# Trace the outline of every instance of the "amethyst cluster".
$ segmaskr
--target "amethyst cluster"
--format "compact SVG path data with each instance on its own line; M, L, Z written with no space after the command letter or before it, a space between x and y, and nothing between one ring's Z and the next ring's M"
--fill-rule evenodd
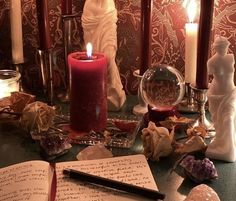
M48 135L40 139L40 145L46 158L49 160L56 158L56 157L65 153L72 147L68 139L61 135Z
M207 158L202 159L204 160L195 159L195 157L191 155L188 155L181 161L180 166L184 168L185 172L194 182L199 183L203 182L205 180L209 180L218 178L218 174L216 169L212 161L211 161Z

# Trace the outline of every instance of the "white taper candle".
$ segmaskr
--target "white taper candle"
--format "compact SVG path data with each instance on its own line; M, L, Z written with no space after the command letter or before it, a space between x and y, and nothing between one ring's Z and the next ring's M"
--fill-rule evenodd
M186 28L185 26L186 31L185 48L185 82L187 83L191 83L195 84L196 80L196 71L197 53L197 42L198 24L196 23L186 23Z
M186 23L185 29L186 33L185 46L185 81L186 83L195 84L196 80L196 74L197 54L197 48L198 28L198 24L193 22L197 12L197 4L195 0L190 0L186 1L189 2L184 6L187 7L187 12L190 23Z
M21 0L10 0L10 16L11 32L12 50L12 63L15 64L23 63L24 62L23 49L22 24L21 5Z

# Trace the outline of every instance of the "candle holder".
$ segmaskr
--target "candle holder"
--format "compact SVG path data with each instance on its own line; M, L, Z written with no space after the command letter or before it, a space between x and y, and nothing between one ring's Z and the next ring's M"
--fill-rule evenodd
M53 77L52 60L52 49L48 49L44 50L38 49L38 51L40 62L40 67L42 80L43 86L44 95L46 96L47 101L49 105L53 105L54 100L54 94L53 81Z
M194 101L194 94L193 90L190 86L190 83L185 83L185 96L182 102L177 106L177 110L181 112L190 113L195 113L199 110L198 109L195 99Z
M133 113L138 116L141 116L148 112L148 108L147 105L143 99L141 95L140 88L140 86L138 88L138 100L139 104L135 105L133 108ZM140 72L139 70L135 70L133 73L134 76L137 77L138 81L138 84L139 86L141 81L142 77L139 73Z
M189 86L192 88L194 95L194 100L196 100L198 107L198 111L199 115L197 119L195 121L192 126L194 127L199 126L203 126L206 130L208 134L207 138L208 137L213 137L215 134L215 130L213 124L206 118L205 105L207 101L207 89L199 89L197 88L192 85Z
M72 41L71 43L72 37L71 39L72 33L71 34L72 29L72 25L71 24L73 19L77 17L78 15L79 14L74 14L72 15L62 15L62 26L63 36L64 42L63 40L64 46L64 58L65 64L64 62L65 72L65 82L66 92L64 93L59 94L58 97L62 102L68 102L70 98L69 99L70 95L71 78L71 74L70 70L68 66L68 56L70 52L71 54L72 45Z
M6 69L2 69L4 70L0 70L0 89L1 87L0 94L0 99L11 95L11 92L18 91L19 91L19 83L21 76L21 75L18 71L14 70Z
M19 91L23 92L24 91L22 82L23 72L23 67L25 63L13 63L12 65L14 70L20 74L21 76L19 80Z

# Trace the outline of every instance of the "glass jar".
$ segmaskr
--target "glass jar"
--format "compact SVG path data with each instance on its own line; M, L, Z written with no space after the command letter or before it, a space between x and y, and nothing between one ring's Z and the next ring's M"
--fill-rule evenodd
M0 70L0 98L3 98L11 95L11 92L18 91L19 91L19 84L20 78L21 76L19 72L14 70L4 69L5 70Z

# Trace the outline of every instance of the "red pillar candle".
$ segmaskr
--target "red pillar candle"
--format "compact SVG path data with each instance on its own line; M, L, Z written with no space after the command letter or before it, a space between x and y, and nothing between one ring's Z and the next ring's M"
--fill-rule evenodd
M207 89L208 87L208 79L207 66L208 56L210 45L210 40L213 17L214 5L214 0L201 0L201 6L199 22L198 40L197 55L197 64L196 83L196 87L199 89Z
M48 16L48 0L36 0L37 15L38 19L38 23L39 39L39 49L44 50L50 49L52 47L50 35L50 28Z
M71 129L81 132L87 132L92 130L97 131L101 131L106 127L107 117L107 61L103 54L93 54L92 58L88 58L85 52L77 52L69 54L68 59L69 67L71 71L71 86L70 109L70 123Z
M62 0L61 3L61 11L62 15L71 15L72 13L72 0Z
M152 26L151 24L152 14L153 0L142 0L141 3L141 52L140 59L141 57L140 68L140 75L143 75L146 70L150 67L151 63L151 35L152 31L151 30Z

